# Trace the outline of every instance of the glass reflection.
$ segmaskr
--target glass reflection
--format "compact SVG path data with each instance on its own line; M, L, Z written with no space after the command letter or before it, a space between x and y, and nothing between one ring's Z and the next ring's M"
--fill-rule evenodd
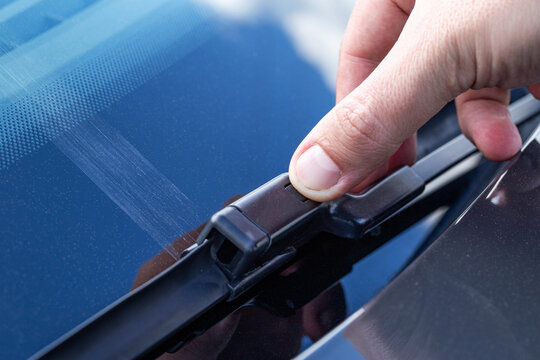
M247 304L212 327L203 334L187 344L176 353L163 355L160 359L251 359L255 357L263 359L288 359L297 354L301 347L302 338L306 336L312 341L317 341L346 317L346 307L344 294L342 286L337 283L311 300L304 306L290 314L280 314L278 309L273 310L271 306L261 306L253 304ZM161 252L144 264L138 272L132 288L134 289L142 285L176 262L171 253L180 253L192 245L204 226L201 226L183 235L170 245L175 250L167 249ZM280 273L283 278L296 274L303 265L301 260ZM242 196L238 195L230 198L224 206L228 205ZM178 305L181 306L181 298Z

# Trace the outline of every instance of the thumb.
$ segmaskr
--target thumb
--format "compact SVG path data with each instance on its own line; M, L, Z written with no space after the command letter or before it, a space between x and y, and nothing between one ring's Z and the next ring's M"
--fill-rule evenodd
M475 76L465 76L463 60L457 61L450 56L440 41L430 41L429 26L425 34L407 29L407 23L400 38L385 58L364 82L340 102L319 122L298 147L290 163L289 174L291 182L296 189L305 196L316 201L326 201L338 198L366 178L390 157L401 145L410 136L449 101L471 85L468 81ZM412 32L415 36L407 38L406 34ZM461 72L456 72L459 63Z

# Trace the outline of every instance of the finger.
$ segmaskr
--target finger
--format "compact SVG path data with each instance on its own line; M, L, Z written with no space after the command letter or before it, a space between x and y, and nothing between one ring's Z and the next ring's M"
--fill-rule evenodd
M356 194L360 194L364 190L376 182L387 174L389 173L389 161L386 161L373 171L364 179L360 183L349 190L349 193Z
M411 137L407 138L401 145L397 151L390 157L389 161L387 174L391 173L396 170L405 165L412 165L416 161L417 147L417 138L415 132Z
M414 0L358 0L350 18L342 41L337 76L336 97L337 103L358 86L375 68L386 55L397 40L414 4Z
M465 63L468 59L456 59L445 54L456 53L454 41L441 41L439 36L432 33L435 26L429 24L430 16L428 12L417 13L413 11L399 39L384 59L368 78L323 118L300 145L293 156L289 170L290 179L295 188L305 196L318 201L327 201L339 197L366 178L395 152L423 124L453 98L471 86L474 80L474 73L457 72L458 67L465 65L467 69L475 69L471 64Z
M540 99L540 82L528 86L528 89L530 92L536 99Z
M340 59L338 67L336 93L336 101L338 102L356 88L376 67L387 54L396 41L414 5L414 0L391 1L361 0L356 3L348 24L340 50ZM415 148L407 145L403 151L399 150L390 160L392 168L398 163L407 163L414 160L416 153ZM364 181L350 191L359 192L377 180L388 172L389 164L383 164Z
M389 161L385 162L358 185L354 186L349 192L354 194L358 194L381 178L391 173L404 165L412 165L416 159L416 134L407 139L396 152L390 157Z
M479 149L488 159L496 161L501 161L509 159L518 152L521 146L521 138L517 129L513 123L508 109L508 105L510 101L510 91L497 88L486 88L478 90L470 90L459 96L456 100L456 105L460 126L463 132Z

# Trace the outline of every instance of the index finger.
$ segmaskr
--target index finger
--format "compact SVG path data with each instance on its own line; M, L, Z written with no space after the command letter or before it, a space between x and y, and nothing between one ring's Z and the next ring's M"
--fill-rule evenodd
M360 84L371 73L392 47L398 38L414 5L414 0L359 0L356 4L348 23L341 45L336 88L336 102L340 101Z

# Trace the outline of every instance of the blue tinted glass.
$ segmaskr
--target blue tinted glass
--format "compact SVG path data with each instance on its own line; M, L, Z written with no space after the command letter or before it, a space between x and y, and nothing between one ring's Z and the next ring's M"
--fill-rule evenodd
M0 232L3 246L0 256L0 358L26 358L129 291L141 266L182 234L198 226L232 196L245 193L287 169L289 159L299 141L331 107L334 101L333 79L339 42L352 1L330 6L323 1L289 5L279 2L230 2L206 0L196 4L177 0L53 1L0 1ZM169 248L172 257L179 255Z

